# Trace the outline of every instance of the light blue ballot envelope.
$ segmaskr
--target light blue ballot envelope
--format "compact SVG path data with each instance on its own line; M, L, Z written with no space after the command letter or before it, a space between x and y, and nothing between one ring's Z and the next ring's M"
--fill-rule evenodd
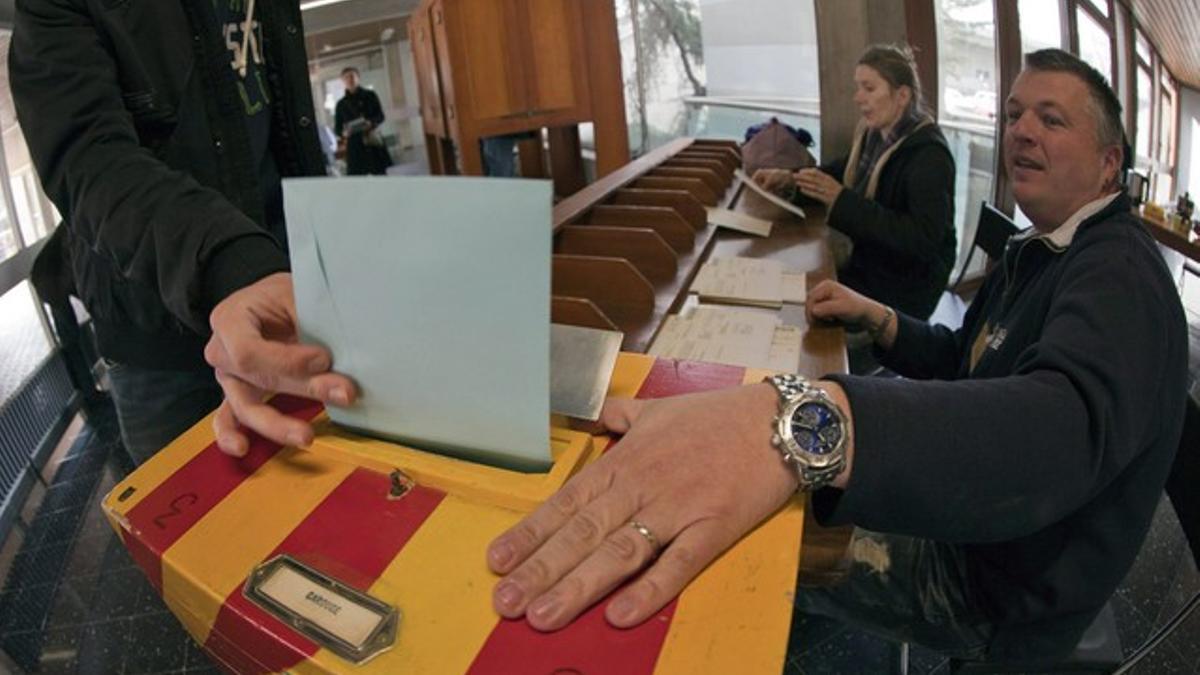
M284 198L301 338L330 348L335 369L353 378L361 389L361 400L350 408L329 407L332 420L355 430L421 448L526 471L545 470L551 464L549 438L550 267L552 239L551 188L547 181L454 177L286 178Z

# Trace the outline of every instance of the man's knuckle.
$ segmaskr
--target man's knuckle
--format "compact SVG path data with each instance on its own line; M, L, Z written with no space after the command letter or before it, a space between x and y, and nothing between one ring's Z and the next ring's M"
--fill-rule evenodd
M646 600L655 601L664 596L665 590L653 574L647 574L637 581L635 585L639 596Z
M619 532L605 539L602 545L602 550L611 558L622 563L635 563L639 561L640 556L638 550L637 542L630 536L623 532Z
M523 522L513 529L510 535L516 544L521 547L527 549L531 549L539 543L541 537L539 531L534 525Z
M534 557L527 561L522 567L519 574L520 579L535 585L543 585L551 580L551 571L545 560L540 557Z
M665 552L660 560L662 564L678 572L689 572L697 566L697 556L695 550L688 546L674 545Z
M579 505L579 499L577 495L577 490L572 486L567 486L550 499L548 503L551 508L559 515L563 517L569 517L574 515L578 511Z
M602 531L601 526L595 516L586 512L581 512L572 518L568 525L568 532L569 536L578 541L584 543L593 543L599 539Z

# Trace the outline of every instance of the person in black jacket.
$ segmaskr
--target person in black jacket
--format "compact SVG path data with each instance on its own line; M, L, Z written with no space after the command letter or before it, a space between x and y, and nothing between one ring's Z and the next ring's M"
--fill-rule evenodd
M798 589L797 606L958 656L1022 662L1067 655L1128 571L1146 535L1180 440L1187 378L1187 326L1174 280L1119 184L1124 142L1119 101L1098 70L1060 49L1030 53L1006 103L1005 164L1017 202L1035 228L1009 242L1004 258L984 283L959 331L931 325L828 280L809 290L807 312L814 317L868 325L887 364L911 379L838 375L777 392L789 400L801 389L803 407L788 409L768 383L659 400L608 400L600 421L623 438L538 509L490 544L487 564L503 577L494 588L493 605L506 618L523 616L538 630L557 630L618 587L603 611L610 624L627 627L649 619L724 550L806 488L819 522L856 524L847 581L827 589ZM807 453L785 444L786 437L811 450ZM814 453L837 461L817 464Z
M360 74L356 68L349 67L342 70L341 77L345 86L345 94L337 103L335 111L335 133L346 142L347 175L383 175L391 164L390 157L377 131L378 126L384 121L385 117L380 101L375 92L360 86Z
M78 292L92 317L101 355L106 359L124 442L140 463L219 404L222 392L203 356L207 339L216 334L210 358L223 366L218 376L230 379L250 365L270 362L290 376L272 385L328 399L334 387L343 401L355 395L349 381L329 373L329 354L320 348L263 340L295 335L281 192L281 176L323 175L325 169L316 136L300 12L296 4L252 1L108 0L17 1L8 72L17 114L45 191L65 218L64 244ZM258 402L243 398L247 415L269 415ZM310 437L306 425L284 429L303 441ZM240 390L252 393L254 384L247 381Z
M955 163L941 129L923 109L920 80L910 51L890 46L872 46L861 56L855 71L855 104L862 115L849 156L812 169L803 169L793 176L771 172L759 178L773 187L786 187L794 180L795 194L821 202L828 207L827 224L850 238L852 249L847 260L838 260L838 280L858 291L881 300L912 316L926 318L932 313L948 281L957 255L954 222Z

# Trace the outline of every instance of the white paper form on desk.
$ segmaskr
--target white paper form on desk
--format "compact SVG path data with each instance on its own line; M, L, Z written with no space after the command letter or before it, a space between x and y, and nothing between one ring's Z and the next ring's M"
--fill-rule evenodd
M672 315L667 318L648 352L652 356L719 363L758 368L769 367L774 336L780 320L775 313L756 310L700 305L687 316Z
M549 465L549 404L551 189L547 181L433 177L288 178L283 185L297 307L303 339L326 345L333 353L335 369L353 378L362 389L361 401L348 409L329 408L330 417L340 424L418 447L527 470L543 469Z
M714 207L706 207L708 222L716 226L761 237L769 237L773 225L771 221L727 209Z

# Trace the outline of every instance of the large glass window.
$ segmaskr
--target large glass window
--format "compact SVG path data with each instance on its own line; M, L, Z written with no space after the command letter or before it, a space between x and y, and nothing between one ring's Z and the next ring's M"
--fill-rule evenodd
M1149 41L1140 30L1136 30L1135 49L1137 57L1147 64L1151 63L1152 57L1152 50Z
M963 259L973 240L981 203L991 198L994 169L997 98L995 21L991 0L936 0L940 123L948 141L956 163L955 225L959 244L959 260ZM975 256L975 265L982 267L982 256Z
M1137 70L1136 81L1136 98L1137 102L1135 140L1135 158L1147 158L1151 156L1150 144L1152 132L1152 122L1151 111L1153 96L1153 81L1149 69L1139 66Z
M1019 0L1018 10L1023 54L1047 48L1062 48L1062 19L1060 5L1056 2L1048 2L1044 0Z
M636 156L682 135L741 139L747 127L774 117L807 130L819 139L819 88L814 0L616 0L631 149Z
M1176 117L1176 90L1168 78L1163 77L1159 110L1159 129L1157 161L1158 167L1153 180L1153 200L1161 204L1167 205L1173 203L1174 189L1175 125Z
M1080 58L1089 63L1102 73L1111 84L1113 80L1112 55L1112 42L1108 29L1099 22L1087 11L1080 5L1076 11Z
M1093 8L1104 17L1109 17L1109 7L1108 0L1080 0Z
M0 130L0 153L3 157L4 176L7 180L6 190L0 191L0 261L12 256L23 246L32 245L49 234L58 220L58 214L43 193L19 124L17 120L8 82L7 56L12 32L0 32Z

